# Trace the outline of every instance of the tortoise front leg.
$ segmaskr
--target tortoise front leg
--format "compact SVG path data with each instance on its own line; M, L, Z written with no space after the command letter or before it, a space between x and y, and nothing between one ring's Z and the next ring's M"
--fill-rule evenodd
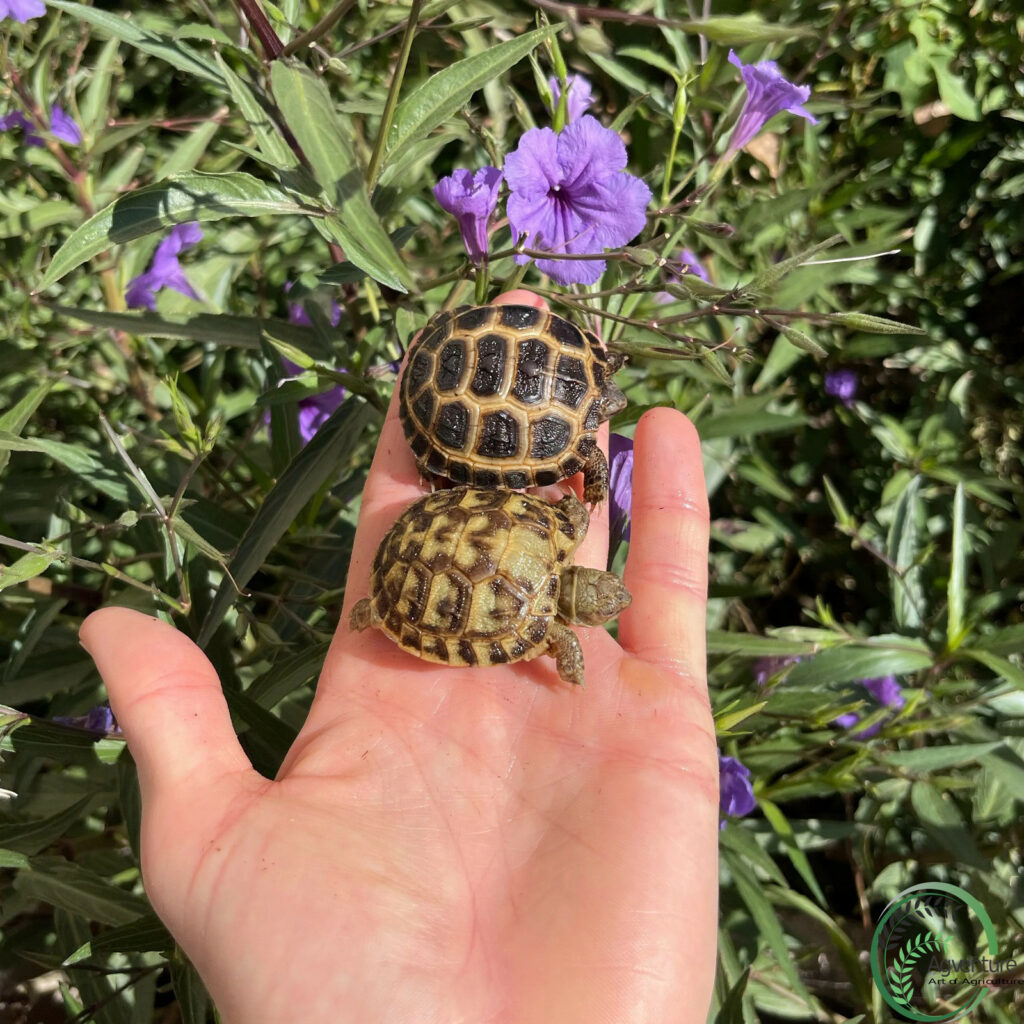
M547 637L548 645L547 653L555 658L558 672L561 679L575 685L584 686L584 661L582 649L576 634L567 627L556 622L551 624Z
M596 447L583 467L584 481L583 497L585 502L593 507L599 505L607 499L609 488L609 468L606 456L600 447Z

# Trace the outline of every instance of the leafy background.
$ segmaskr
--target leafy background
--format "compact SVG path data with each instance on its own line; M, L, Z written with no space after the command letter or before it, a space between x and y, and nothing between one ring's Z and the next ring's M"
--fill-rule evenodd
M14 793L0 817L0 1011L11 1021L206 1021L213 1014L197 977L147 905L138 874L139 805L133 766L121 740L53 722L85 714L105 697L75 631L89 610L113 601L167 616L202 643L220 672L242 742L259 771L272 775L302 721L338 610L363 483L404 340L442 305L472 300L473 284L453 221L436 206L429 188L452 169L500 160L527 127L549 121L539 90L558 56L594 83L597 115L628 139L631 167L655 192L649 231L605 275L599 300L563 294L560 308L614 313L600 328L634 357L621 377L632 402L613 427L627 435L645 406L670 403L696 419L703 441L713 520L709 638L712 697L723 751L751 768L759 807L723 827L719 971L711 1020L885 1021L889 1012L872 986L866 956L878 911L901 889L922 879L960 883L989 908L1005 957L1021 952L1024 735L1020 295L1024 244L1023 18L999 2L724 3L686 15L665 0L584 9L557 3L424 2L411 36L407 3L260 3L277 35L297 56L273 61L230 2L84 4L50 0L44 19L0 23L5 107L64 105L84 128L83 146L26 148L17 132L0 133L0 502L3 786ZM743 102L729 47L748 60L777 58L790 79L812 86L817 128L783 116L708 191L714 150ZM124 292L172 223L199 219L206 236L184 262L201 301L164 291L156 313L125 311ZM296 403L343 383L348 397L308 446L298 437ZM684 244L702 257L717 290L687 277L662 304L670 262ZM907 701L898 712L876 706L857 681L894 674ZM1018 1021L1022 1000L1009 987L983 1001L977 1020ZM824 392L826 372L854 371L859 395L848 406ZM866 740L832 721L853 710L882 731ZM389 128L386 106L404 39L410 50ZM508 255L491 266L492 289L517 273ZM304 302L311 325L289 323L288 302ZM898 333L868 316L921 326L923 334ZM285 384L284 355L304 369ZM508 252L508 231L500 228L491 246Z

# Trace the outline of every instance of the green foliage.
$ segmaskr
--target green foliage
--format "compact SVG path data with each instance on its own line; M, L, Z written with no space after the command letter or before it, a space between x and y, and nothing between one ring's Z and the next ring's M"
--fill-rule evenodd
M517 268L507 227L495 230L485 289L525 280L632 356L620 378L631 402L612 427L628 434L645 407L670 404L692 415L702 436L713 523L709 651L712 701L722 749L752 769L759 811L723 828L720 963L713 1020L881 1020L861 955L879 910L902 888L928 878L958 883L984 902L1008 951L1020 947L1020 794L1024 792L1024 656L1019 295L1024 258L1024 127L1020 116L1021 18L1002 3L724 4L709 21L685 17L663 0L548 25L534 4L425 3L401 65L408 4L359 2L338 29L304 37L331 5L262 4L289 55L270 62L226 1L105 5L49 0L45 19L0 23L0 114L16 107L45 122L57 103L83 126L83 144L25 147L18 131L0 132L0 636L0 745L4 788L18 795L0 806L0 950L41 1015L46 972L58 971L67 1019L146 1022L173 998L183 1021L209 1020L208 995L147 904L138 871L139 804L133 765L121 741L54 721L84 715L105 696L75 631L88 611L114 601L163 615L202 644L218 669L243 746L259 770L272 776L304 718L340 605L360 496L404 341L437 309L471 300L478 278L430 187L454 168L500 164L526 128L551 123L538 87L560 63L592 80L598 117L628 138L631 169L655 192L646 233L615 255L598 289L552 292L535 270ZM743 101L729 46L810 86L817 127L783 114L735 160L719 156ZM196 220L207 234L181 261L199 300L164 289L155 311L126 311L124 294L172 225ZM346 397L307 446L299 433L298 405L343 383ZM858 681L893 673L905 689L902 709L879 708ZM853 370L860 389L848 406L825 393L826 373ZM1009 1021L1010 991L989 995L976 1019ZM712 280L677 273L683 246L703 259ZM906 944L899 985L925 950ZM863 716L854 730L834 724L849 711Z

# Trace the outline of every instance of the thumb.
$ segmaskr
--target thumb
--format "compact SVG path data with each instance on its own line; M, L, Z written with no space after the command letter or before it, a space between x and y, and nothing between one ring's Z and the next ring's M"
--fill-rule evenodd
M157 619L126 608L110 607L91 614L80 628L80 641L94 660L108 691L111 706L136 761L143 801L162 800L184 807L200 786L208 794L232 777L236 784L254 773L236 738L217 674L203 652L185 635Z

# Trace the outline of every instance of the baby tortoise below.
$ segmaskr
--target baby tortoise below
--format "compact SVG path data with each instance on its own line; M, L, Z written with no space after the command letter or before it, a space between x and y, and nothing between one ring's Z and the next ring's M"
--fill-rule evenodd
M381 542L372 566L369 599L362 599L353 607L350 624L357 631L376 626L404 650L429 661L456 666L487 666L529 660L546 653L554 657L562 680L583 685L584 663L580 643L567 623L598 625L614 617L632 601L629 593L615 574L571 564L572 556L587 532L589 519L585 506L572 494L552 505L534 497L504 489L488 490L460 487L427 494L404 511Z
M627 399L611 378L624 361L619 353L609 353L595 336L551 312L524 305L488 305L443 312L432 318L411 348L400 384L400 419L423 477L479 487L520 489L553 483L584 471L584 500L592 506L605 500L608 490L608 463L597 443L597 426L625 407Z

